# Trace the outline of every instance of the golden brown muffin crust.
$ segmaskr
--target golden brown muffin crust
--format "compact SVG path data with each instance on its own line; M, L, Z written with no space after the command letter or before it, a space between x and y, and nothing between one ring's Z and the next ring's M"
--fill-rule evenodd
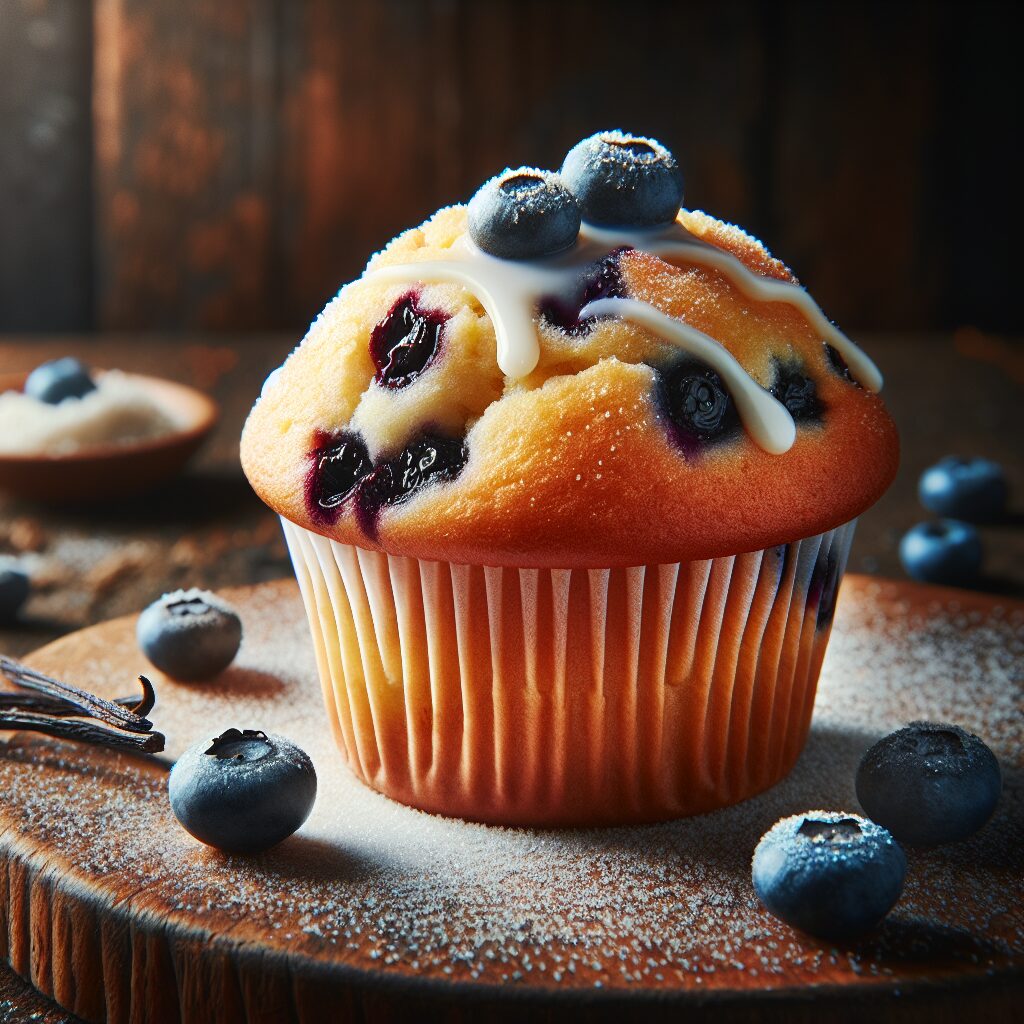
M659 371L680 355L671 344L632 322L602 318L584 336L574 336L537 317L541 354L535 371L520 380L506 379L497 365L494 328L476 297L456 284L417 286L417 304L447 317L438 356L412 385L396 391L378 386L368 345L372 330L410 288L365 277L347 287L329 304L252 411L242 436L242 466L259 496L288 520L344 543L427 559L491 565L579 568L674 562L745 552L809 536L849 521L874 502L891 482L899 458L896 430L879 396L858 386L831 366L822 337L793 304L752 301L721 273L680 260L677 265L649 254L628 250L618 264L628 294L720 341L759 385L770 388L780 365L796 367L814 382L823 413L817 422L798 422L796 442L784 455L769 454L745 432L692 453L675 444L658 389ZM310 511L308 482L316 439L352 431L364 438L373 460L388 459L425 430L466 440L468 460L456 480L429 485L382 511L372 538L348 501L332 523ZM453 206L395 240L368 268L450 258L451 245L465 232L465 208ZM761 276L793 282L790 272L749 235L699 212L681 211L679 220L692 234L731 254Z

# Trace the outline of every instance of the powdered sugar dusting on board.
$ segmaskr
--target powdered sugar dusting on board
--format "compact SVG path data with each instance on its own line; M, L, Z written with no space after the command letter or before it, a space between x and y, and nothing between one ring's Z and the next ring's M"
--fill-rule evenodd
M347 773L330 737L298 592L271 587L229 595L242 614L246 635L238 661L220 683L187 686L159 680L154 722L168 737L168 755L231 726L277 732L298 742L313 758L321 783L316 809L300 833L271 853L252 858L226 856L203 848L175 825L166 801L166 773L138 760L22 736L0 746L0 854L11 836L30 836L90 890L115 893L124 912L148 911L179 926L213 931L212 943L240 941L393 975L557 988L682 989L778 988L828 980L904 981L931 973L939 963L955 971L985 971L1024 961L1024 798L1022 783L1024 608L981 611L968 598L900 608L895 587L853 579L847 583L821 679L812 735L793 775L768 793L730 809L693 819L637 828L567 831L503 829L437 818L394 804L363 787ZM858 811L852 777L862 751L883 733L920 718L951 720L984 737L1001 760L1006 788L994 820L972 840L937 851L910 851L907 890L884 928L855 947L831 948L801 937L761 909L750 884L748 863L758 839L779 817L816 807ZM35 663L108 695L130 690L132 674L147 668L134 646L132 620L123 620L56 645Z

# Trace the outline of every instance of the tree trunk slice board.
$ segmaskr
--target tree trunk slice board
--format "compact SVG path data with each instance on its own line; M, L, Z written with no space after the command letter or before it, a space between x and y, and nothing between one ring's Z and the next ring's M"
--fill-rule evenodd
M1024 806L1021 666L1024 662L1024 602L852 576L845 581L807 748L790 777L764 795L713 815L645 827L580 831L508 830L427 816L374 794L349 775L330 735L298 590L287 581L227 592L242 614L246 636L237 663L214 683L182 685L153 674L159 699L151 718L169 740L165 758L118 755L26 734L4 734L0 742L0 955L44 993L89 1022L492 1020L812 1020L950 1020L966 1009L1009 1020L1024 990ZM990 742L1004 770L1004 795L993 819L975 838L941 850L909 852L908 887L880 930L851 946L821 945L774 919L757 903L748 867L756 839L780 816L819 807L857 810L852 777L863 750L885 732L917 718L956 721ZM203 848L177 826L166 801L166 771L183 748L230 726L267 729L293 738L312 755L321 782L316 809L302 830L271 853L245 859ZM63 638L28 659L41 670L109 696L133 692L135 675L151 671L134 642L134 618L126 616Z

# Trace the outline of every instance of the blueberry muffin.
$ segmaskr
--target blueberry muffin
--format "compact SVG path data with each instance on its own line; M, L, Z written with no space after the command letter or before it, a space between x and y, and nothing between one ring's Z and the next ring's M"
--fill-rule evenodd
M878 395L882 378L868 357L828 321L789 271L754 238L705 214L681 208L682 178L672 155L654 140L605 131L575 146L558 174L529 168L510 169L484 185L467 206L452 206L398 237L331 301L285 364L270 377L243 431L242 462L254 489L282 518L310 620L332 728L353 770L373 788L423 809L494 823L619 823L691 814L735 802L771 785L789 770L806 738L817 678L856 519L890 484L899 458L896 431Z

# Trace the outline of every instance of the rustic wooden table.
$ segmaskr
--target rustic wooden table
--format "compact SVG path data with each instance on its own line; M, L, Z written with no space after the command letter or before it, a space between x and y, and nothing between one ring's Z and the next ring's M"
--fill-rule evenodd
M77 507L71 494L66 505L42 507L0 495L0 553L23 558L35 581L33 596L18 623L0 627L0 650L17 657L82 626L138 610L165 590L192 585L216 588L285 576L291 572L276 519L250 492L237 462L237 441L243 420L268 372L282 361L295 339L281 336L199 336L153 337L124 334L54 338L0 338L0 372L26 370L45 359L71 352L93 365L166 376L208 390L222 406L222 419L208 446L180 479L155 493L133 501ZM916 500L916 481L923 468L945 454L982 455L1003 463L1010 477L1014 500L1007 520L982 529L987 559L982 589L1024 596L1024 367L1024 346L965 328L952 336L879 336L860 338L886 374L885 397L900 427L904 447L901 471L889 493L862 518L854 545L850 569L899 578L902 574L897 555L899 536L926 514ZM51 1023L69 1018L0 966L0 1024L29 1018Z

